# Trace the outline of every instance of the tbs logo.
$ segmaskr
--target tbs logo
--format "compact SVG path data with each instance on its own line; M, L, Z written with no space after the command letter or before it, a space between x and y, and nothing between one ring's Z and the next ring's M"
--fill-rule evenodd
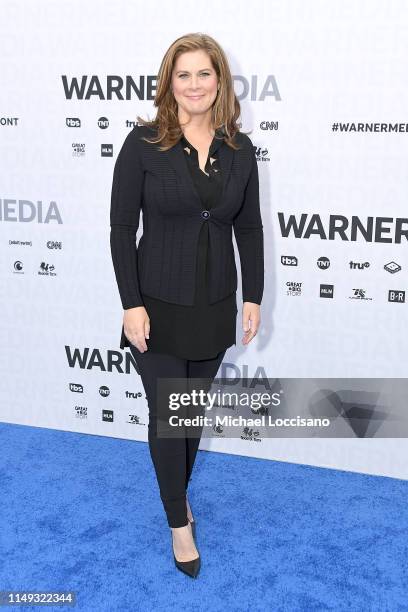
M81 121L79 118L73 117L67 117L66 120L66 126L69 127L73 127L77 128L81 127Z
M83 393L84 391L83 385L79 383L69 383L69 390L72 392L79 393Z
M293 256L288 256L282 255L281 258L281 264L287 266L298 266L298 261L297 257Z

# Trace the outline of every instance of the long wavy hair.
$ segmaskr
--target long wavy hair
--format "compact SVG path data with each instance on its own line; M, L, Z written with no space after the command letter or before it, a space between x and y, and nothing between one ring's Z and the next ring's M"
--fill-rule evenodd
M157 109L156 118L150 121L137 116L138 123L149 127L157 131L157 139L142 138L153 144L161 144L159 150L163 151L169 149L177 143L183 134L178 117L178 104L171 90L171 83L174 66L177 59L182 53L197 50L204 50L209 56L213 67L216 72L219 84L217 95L211 110L211 125L217 136L223 136L225 144L236 150L240 148L234 141L235 134L240 131L236 121L240 115L240 105L233 88L233 82L227 58L221 47L213 38L208 35L199 32L184 35L175 40L170 46L163 57L158 73L156 94L154 100L154 105Z

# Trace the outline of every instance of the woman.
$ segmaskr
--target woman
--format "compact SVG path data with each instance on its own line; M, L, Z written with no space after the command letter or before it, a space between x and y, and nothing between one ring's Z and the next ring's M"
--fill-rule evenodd
M159 68L157 93L154 102L158 109L155 120L149 122L137 117L139 124L126 137L115 164L111 200L111 254L124 313L120 347L129 346L136 363L147 396L149 411L148 441L163 504L172 536L173 554L176 568L195 578L200 568L200 557L195 544L195 523L186 495L202 431L196 428L176 438L158 436L157 429L159 404L157 383L160 378L177 378L186 381L188 389L209 389L229 346L236 344L236 300L237 276L232 239L233 228L240 256L242 279L244 345L251 341L259 329L264 277L263 256L263 229L260 211L257 163L252 142L246 134L239 132L236 121L240 113L239 103L234 93L231 74L225 54L213 38L198 33L181 36L168 49ZM142 209L143 213L143 234L136 248L135 241Z

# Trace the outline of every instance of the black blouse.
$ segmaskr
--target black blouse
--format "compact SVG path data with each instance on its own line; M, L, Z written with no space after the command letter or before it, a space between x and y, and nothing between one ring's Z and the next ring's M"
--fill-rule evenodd
M236 343L236 317L237 313L236 292L213 304L209 304L208 291L209 260L208 256L209 242L208 223L203 223L200 233L198 247L195 301L193 307L168 302L142 294L143 300L150 319L150 338L145 339L149 351L166 353L187 359L198 360L214 358L219 352ZM217 152L220 146L226 146L221 138L215 135L210 146L204 173L199 166L198 152L183 135L182 142L187 166L203 205L204 211L216 206L222 190L222 179Z

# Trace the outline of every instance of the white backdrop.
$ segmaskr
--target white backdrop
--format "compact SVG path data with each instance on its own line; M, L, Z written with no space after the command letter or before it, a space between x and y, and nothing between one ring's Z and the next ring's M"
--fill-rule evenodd
M162 57L173 40L186 33L200 31L215 37L227 53L242 111L242 129L249 133L257 152L265 243L265 290L260 333L248 347L241 345L241 320L238 316L237 345L228 350L220 373L277 378L405 378L407 339L407 237L395 242L397 218L407 231L407 46L408 5L404 2L359 1L219 2L212 0L196 5L185 2L29 2L2 1L0 45L1 249L1 421L147 441L147 407L143 387L127 352L119 349L122 313L109 250L109 209L113 165L122 142L138 116L153 118L155 79ZM375 439L354 438L326 439L293 438L249 440L216 436L201 441L204 449L408 478L406 439L381 438L381 426ZM328 234L329 216L340 215L351 222L353 216L366 226L368 216L388 229L369 242L359 232L356 240L324 239L317 234L284 237L278 214L285 218L317 215ZM108 80L133 79L140 91L109 93ZM320 284L333 285L333 298L320 298ZM287 282L301 283L301 295L287 295ZM282 255L298 258L296 267L281 264ZM316 261L327 256L331 266L320 270ZM393 261L402 268L396 272L383 269ZM241 314L241 286L237 289Z

